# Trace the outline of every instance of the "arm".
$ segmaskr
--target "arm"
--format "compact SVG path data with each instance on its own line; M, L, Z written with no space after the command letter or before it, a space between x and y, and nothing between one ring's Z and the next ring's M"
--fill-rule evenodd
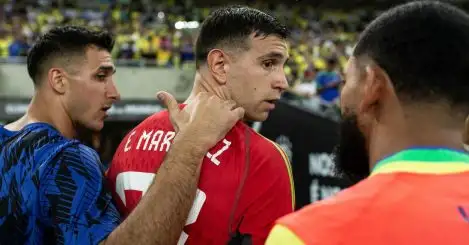
M103 172L96 152L83 145L77 145L66 148L48 166L40 180L41 188L41 201L45 223L49 223L55 232L55 240L51 243L64 244L111 244L115 245L124 244L175 244L181 233L192 203L196 190L200 168L200 163L205 153L199 152L190 139L181 133L174 140L185 142L176 144L171 149L158 174L141 203L131 215L119 227L120 216L105 185Z
M150 187L135 209L119 227L113 232L109 236L102 244L163 244L176 244L177 241L182 231L195 195L200 172L200 165L207 151L201 150L192 143L194 139L187 136L180 132L175 138L173 143L155 178L154 182Z
M76 144L67 147L63 150L51 161L44 165L39 181L39 185L42 220L46 224L54 231L53 241L49 240L45 243L52 244L97 244L107 236L115 227L119 225L120 217L112 201L111 195L104 186L103 172L99 164L99 159L96 152L85 146Z

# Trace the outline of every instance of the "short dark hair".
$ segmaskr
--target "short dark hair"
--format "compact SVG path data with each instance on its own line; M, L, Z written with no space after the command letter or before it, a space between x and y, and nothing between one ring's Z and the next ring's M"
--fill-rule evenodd
M337 65L339 62L337 58L335 57L330 57L326 59L328 65L333 66Z
M355 47L353 56L358 58L363 57L370 59L386 71L394 86L399 97L422 102L447 101L451 105L461 107L467 110L469 103L469 15L454 6L444 3L432 1L418 1L397 6L385 12L369 24L362 33Z
M111 52L114 45L114 39L109 33L102 31L96 31L88 29L84 27L74 26L60 26L52 29L39 38L29 52L27 58L27 66L28 72L35 85L38 85L39 78L46 70L48 61L57 58L68 57L72 54L77 53L83 54L88 46L93 45Z
M289 32L286 26L281 23L278 19L270 15L259 10L243 6L230 6L218 9L212 12L204 21L201 26L199 34L196 43L195 51L196 59L196 66L200 67L201 64L206 62L208 53L213 49L220 45L224 45L248 49L249 45L246 41L247 37L253 33L257 36L263 36L276 35L285 40L289 36Z

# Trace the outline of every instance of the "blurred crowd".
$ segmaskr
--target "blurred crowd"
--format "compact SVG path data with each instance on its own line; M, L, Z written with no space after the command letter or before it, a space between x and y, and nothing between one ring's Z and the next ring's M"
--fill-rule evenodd
M128 3L99 1L92 7L80 8L71 4L60 5L47 1L39 1L20 5L4 4L0 18L0 57L6 60L18 60L15 58L25 56L37 37L56 25L73 24L108 30L116 36L116 43L113 55L118 63L134 66L148 66L184 68L193 66L194 56L194 41L197 35L197 27L210 12L211 8L196 7L187 2L181 3L176 0L166 0L145 6L141 1L120 1ZM255 2L251 6L275 15L288 25L292 32L290 43L290 59L285 67L288 80L292 85L285 97L289 99L302 99L309 102L311 98L319 99L322 104L335 103L338 96L337 86L333 86L340 80L342 70L352 50L355 39L365 23L373 16L364 10L344 12L318 10L307 6L279 4L274 5Z

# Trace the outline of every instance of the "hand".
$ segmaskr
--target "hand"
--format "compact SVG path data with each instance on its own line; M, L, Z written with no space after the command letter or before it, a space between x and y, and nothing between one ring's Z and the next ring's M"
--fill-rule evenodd
M231 129L236 123L244 117L244 109L236 106L235 102L230 100L226 101L207 93L199 93L193 101L181 111L177 102L171 94L164 92L159 92L158 97L168 110L170 115L170 119L177 133L181 133L191 138L199 146L207 151L223 138Z

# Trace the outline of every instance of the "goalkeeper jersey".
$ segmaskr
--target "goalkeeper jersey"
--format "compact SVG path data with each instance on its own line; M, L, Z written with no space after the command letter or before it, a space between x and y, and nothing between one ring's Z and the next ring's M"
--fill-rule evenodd
M263 244L276 219L293 211L293 188L289 163L281 149L274 143L262 137L242 122L238 122L230 132L214 147L207 154L202 164L201 174L196 197L178 244L203 245L238 244L250 244L259 245ZM168 112L164 111L151 116L139 125L125 137L116 152L108 172L108 178L119 209L123 215L129 214L135 207L152 182L175 136L174 130L170 122Z

